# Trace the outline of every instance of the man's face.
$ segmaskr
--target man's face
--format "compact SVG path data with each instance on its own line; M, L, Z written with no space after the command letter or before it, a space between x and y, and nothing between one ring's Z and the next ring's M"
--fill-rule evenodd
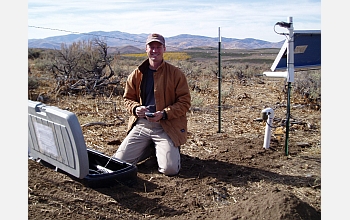
M164 53L166 49L165 46L158 42L152 42L147 45L146 46L146 50L148 58L154 61L162 61L163 57L163 53Z

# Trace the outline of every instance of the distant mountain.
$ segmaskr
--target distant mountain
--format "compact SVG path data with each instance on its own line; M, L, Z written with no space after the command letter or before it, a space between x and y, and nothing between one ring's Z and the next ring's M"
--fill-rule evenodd
M28 39L28 48L35 48L60 49L62 43L69 45L74 42L91 40L97 38L104 40L109 47L120 48L127 48L135 53L139 48L141 52L144 51L145 45L145 40L149 34L133 34L117 31L108 32L98 31L81 34L69 34L67 35L50 37L42 39ZM196 47L218 47L218 38L216 38L196 35L183 34L166 38L167 51L174 51ZM272 48L279 48L283 45L284 41L276 42L271 42L250 38L243 39L227 38L221 37L221 49L249 49Z

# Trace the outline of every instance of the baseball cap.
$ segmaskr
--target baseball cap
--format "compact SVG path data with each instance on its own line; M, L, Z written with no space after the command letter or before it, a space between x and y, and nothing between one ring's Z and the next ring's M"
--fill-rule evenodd
M165 45L165 40L163 36L162 35L155 33L153 33L149 35L146 42L146 45L152 42L158 42L164 45Z

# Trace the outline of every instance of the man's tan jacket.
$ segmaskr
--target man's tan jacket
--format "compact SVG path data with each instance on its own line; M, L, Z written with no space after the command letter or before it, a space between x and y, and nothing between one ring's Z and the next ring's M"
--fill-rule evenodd
M175 146L179 146L186 143L187 139L187 120L186 113L188 112L191 105L191 98L188 83L185 75L180 69L168 63L163 60L162 64L159 66L154 74L154 94L156 107L156 111L164 110L167 116L167 120L160 120L162 127L172 140ZM143 75L142 73L148 71L149 65L148 58L136 69L129 75L126 84L124 95L123 95L126 107L131 114L129 120L127 133L129 133L132 128L135 124L137 117L134 112L136 107L142 105L141 94L141 83Z

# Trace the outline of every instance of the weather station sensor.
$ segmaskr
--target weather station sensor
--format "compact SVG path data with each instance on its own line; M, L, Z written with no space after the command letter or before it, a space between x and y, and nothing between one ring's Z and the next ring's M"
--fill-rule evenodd
M284 35L286 39L270 69L271 69L271 72L263 72L263 76L279 78L285 78L288 84L287 99L287 110L286 129L285 150L285 154L288 155L289 122L290 118L290 105L291 83L294 82L294 74L295 70L300 71L304 70L320 68L321 64L321 30L294 30L292 17L288 17L288 22L277 22L274 27L279 26L288 30L288 33L279 33L275 31L277 34ZM264 142L264 148L266 147ZM286 71L279 71L284 70ZM269 132L268 130L265 131Z
M263 148L268 149L270 146L271 133L273 120L274 118L274 110L271 108L266 108L261 111L263 121L267 122L266 123L265 132L264 143Z
M290 34L285 34L287 38L284 43L270 68L271 72L264 72L263 75L269 77L283 78L287 78L289 82L294 82L294 71L300 71L308 69L319 68L321 65L321 30L293 30L293 25L288 23L282 22L277 22L276 25L280 25L282 27L288 28Z

